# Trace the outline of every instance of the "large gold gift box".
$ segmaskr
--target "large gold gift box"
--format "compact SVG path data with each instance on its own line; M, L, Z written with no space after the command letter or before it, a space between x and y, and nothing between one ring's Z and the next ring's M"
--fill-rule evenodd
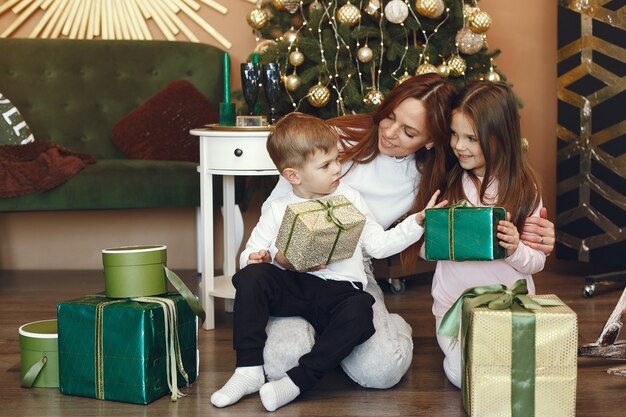
M514 302L510 309L496 310L483 306L473 308L464 346L464 380L463 385L464 405L469 416L523 416L548 417L575 416L577 369L577 316L566 304L527 310ZM547 302L561 301L554 295L529 296L533 301L550 300ZM520 328L513 320L527 321ZM534 325L528 323L534 319Z
M289 262L298 270L302 270L323 264L327 264L352 257L365 223L365 216L357 209L342 194L329 197L288 205L283 218L275 246L281 250Z

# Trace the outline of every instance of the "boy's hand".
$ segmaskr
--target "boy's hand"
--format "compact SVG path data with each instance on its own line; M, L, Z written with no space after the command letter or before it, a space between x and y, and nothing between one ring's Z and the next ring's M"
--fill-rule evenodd
M544 252L547 256L554 250L555 238L555 227L553 223L547 219L547 210L544 206L540 211L540 217L527 217L525 223L526 223L521 232L521 240L529 247Z
M289 262L280 250L276 255L274 259L275 262L285 269L293 271L296 271L295 267ZM326 265L320 265L318 266L312 267L302 271L297 272L312 272L327 268Z
M448 205L448 201L444 200L437 204L435 204L440 194L440 190L436 190L424 209L417 213L416 220L419 226L423 226L424 221L425 217L425 210L433 208L440 208L444 207Z
M516 226L510 222L510 213L507 213L507 221L499 221L498 228L497 238L500 239L499 245L507 250L507 256L510 256L516 251L519 244L519 233Z
M265 250L262 249L257 252L250 253L247 263L247 265L259 263L270 263L271 259L269 253Z

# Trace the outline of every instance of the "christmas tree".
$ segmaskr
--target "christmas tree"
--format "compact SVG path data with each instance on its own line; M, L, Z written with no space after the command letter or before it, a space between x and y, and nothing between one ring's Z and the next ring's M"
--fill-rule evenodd
M416 74L436 72L451 79L459 87L470 80L482 78L494 81L504 77L493 67L493 59L500 51L488 51L486 33L491 23L490 15L479 8L476 1L462 0L257 0L257 7L247 15L248 24L254 29L258 42L255 52L262 62L276 62L280 64L283 83L280 96L279 113L284 114L293 111L300 111L326 119L339 115L372 111L395 85Z

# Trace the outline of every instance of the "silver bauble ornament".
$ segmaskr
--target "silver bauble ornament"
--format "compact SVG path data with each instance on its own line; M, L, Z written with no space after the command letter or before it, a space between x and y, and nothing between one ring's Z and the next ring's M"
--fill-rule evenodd
M288 10L291 14L293 14L297 11L300 6L300 0L283 0L284 6L284 8Z
M392 0L385 6L384 10L385 18L392 23L399 24L403 22L408 17L409 11L407 4L401 0Z
M415 75L419 75L431 73L437 73L437 67L427 62L426 62L422 64L416 69Z
M257 8L252 10L247 14L246 19L249 25L253 28L259 30L263 28L269 21L269 17L265 11Z
M328 88L318 83L310 88L307 92L307 100L313 107L320 108L325 106L328 104L330 97L330 92Z
M483 35L474 32L467 27L462 27L457 33L455 39L456 44L460 52L465 54L470 55L474 54L478 52L483 48L484 44L484 39Z
M418 13L423 16L434 19L438 18L442 15L445 10L445 5L443 0L417 0L415 5Z
M304 54L298 50L294 50L296 51L291 52L289 56L289 60L290 64L294 66L298 66L302 64L304 61Z
M361 15L360 11L358 7L353 5L349 1L341 7L339 9L337 12L337 19L339 23L346 24L350 26L354 26L356 24L360 21Z
M458 55L452 55L448 60L448 66L450 69L450 75L455 76L459 76L463 75L466 69L467 65L464 59Z
M381 104L384 100L384 95L380 90L376 89L371 89L366 95L363 100L366 104L369 104L377 106Z
M363 63L367 63L371 61L373 58L373 50L366 45L358 49L357 53L357 57L359 61Z
M492 82L499 82L501 79L500 75L495 71L492 70L487 73L485 77L486 80Z
M285 87L288 91L293 92L295 92L301 85L301 80L299 76L294 73L289 75L285 77L284 82Z

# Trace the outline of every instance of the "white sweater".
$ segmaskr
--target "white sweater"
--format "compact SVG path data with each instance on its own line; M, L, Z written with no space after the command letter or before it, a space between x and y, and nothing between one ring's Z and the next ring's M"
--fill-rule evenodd
M342 182L332 195L344 195L365 216L366 222L353 256L351 258L331 263L324 269L310 273L324 279L358 282L362 283L364 289L368 283L363 266L363 255L378 258L387 257L399 252L419 240L425 230L417 224L415 214L408 217L391 230L385 231L382 226L378 224L364 200L358 192L346 184ZM276 252L275 243L283 216L288 204L306 201L289 191L288 195L268 201L264 204L260 220L252 232L245 249L240 256L240 268L244 268L247 264L249 255L262 249L268 250L273 258Z

